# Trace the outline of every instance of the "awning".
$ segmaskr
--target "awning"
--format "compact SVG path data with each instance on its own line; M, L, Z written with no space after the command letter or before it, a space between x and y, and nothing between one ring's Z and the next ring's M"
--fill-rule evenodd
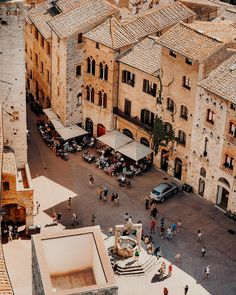
M136 162L141 159L154 152L153 151L153 150L146 146L142 144L133 141L125 145L118 149L118 152L136 161Z
M75 125L68 127L64 127L64 126L61 122L58 117L53 111L51 108L49 109L45 109L43 110L53 125L55 129L64 140L69 140L67 139L73 138L87 134L87 131L76 125Z
M108 133L97 138L99 141L109 146L115 150L116 150L128 143L132 141L133 140L129 137L123 134L118 131L115 130Z

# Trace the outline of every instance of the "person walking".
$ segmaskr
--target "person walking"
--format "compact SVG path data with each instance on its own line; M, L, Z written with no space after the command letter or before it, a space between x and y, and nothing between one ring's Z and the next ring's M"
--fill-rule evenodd
M165 225L165 217L163 216L160 220L161 227L164 227Z
M181 254L179 253L177 253L174 258L176 262L180 262L181 256Z
M126 223L129 219L129 214L126 212L124 216L124 219Z
M156 218L158 211L155 204L153 204L151 208L150 214L151 218L152 216L155 220Z
M115 204L118 205L119 203L119 197L118 193L116 193L115 198Z
M187 284L184 289L184 295L187 295L189 288Z
M72 205L71 204L72 199L73 198L69 197L67 205L68 205L68 209L71 210L72 209Z
M172 231L171 227L168 227L166 233L166 238L170 240L172 239Z
M112 193L111 197L111 201L114 205L115 198L115 195L116 194Z
M53 224L57 224L57 216L56 212L53 212L52 214L52 218Z
M204 245L201 250L201 257L203 258L207 258L205 257L207 250L205 246Z
M95 222L96 218L94 214L92 214L91 221L93 227L95 224Z
M182 220L179 219L177 223L177 232L179 232L182 227Z
M106 203L107 199L108 193L108 188L106 187L104 187L103 194L103 199Z
M162 224L160 231L160 235L163 240L164 238L165 230L165 226L163 225Z
M168 289L166 288L168 287L164 287L163 291L163 295L168 295L169 293Z
M36 202L36 213L39 214L40 203L37 201Z
M198 230L197 241L199 244L202 240L202 234L201 230Z
M173 267L171 262L168 267L168 276L170 277L172 274Z
M98 191L99 199L102 199L102 196L103 190L101 186L98 188Z
M155 232L155 228L157 223L157 221L153 218L150 224L151 228L150 226L150 234L153 234Z
M209 265L207 266L206 266L204 271L205 273L205 278L208 279L209 278L210 270L210 265Z
M94 182L94 178L91 173L89 177L89 182L90 186L92 186Z
M135 261L138 261L140 254L140 252L138 248L135 252Z
M171 226L172 232L174 234L176 234L177 223L176 225L175 221Z
M77 226L79 224L78 220L78 216L74 213L72 213L72 222L71 226L74 226L76 222Z
M144 199L145 209L147 209L148 211L150 203L149 200L149 199L146 195L145 201Z

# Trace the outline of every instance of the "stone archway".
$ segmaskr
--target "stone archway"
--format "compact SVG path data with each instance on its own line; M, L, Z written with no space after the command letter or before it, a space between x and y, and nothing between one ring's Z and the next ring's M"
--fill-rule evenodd
M230 185L228 181L224 178L221 177L220 179L219 177L217 190L216 203L217 205L224 210L227 210L228 204L229 195Z
M13 224L18 226L21 225L26 224L26 208L18 204L12 203L14 204L7 204L2 207L5 209L5 214L3 217L3 224Z

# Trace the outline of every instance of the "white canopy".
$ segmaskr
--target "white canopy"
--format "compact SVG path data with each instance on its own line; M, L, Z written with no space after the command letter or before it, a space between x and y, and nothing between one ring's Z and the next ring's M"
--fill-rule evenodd
M55 129L64 140L68 140L68 139L80 136L87 134L87 131L76 125L75 125L68 127L64 127L64 126L61 122L58 117L53 111L51 108L49 109L45 109L43 110L47 116L48 118L52 123Z
M136 161L136 162L141 159L145 157L153 152L153 150L146 146L142 144L133 141L125 145L118 149L118 152Z
M132 141L133 140L129 137L123 134L118 131L115 130L108 133L97 138L98 140L116 150L128 143Z

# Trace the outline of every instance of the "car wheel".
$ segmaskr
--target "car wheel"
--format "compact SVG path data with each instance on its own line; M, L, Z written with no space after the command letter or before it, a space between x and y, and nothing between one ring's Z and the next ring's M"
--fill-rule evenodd
M165 199L166 198L163 198L159 201L162 203L164 203Z

